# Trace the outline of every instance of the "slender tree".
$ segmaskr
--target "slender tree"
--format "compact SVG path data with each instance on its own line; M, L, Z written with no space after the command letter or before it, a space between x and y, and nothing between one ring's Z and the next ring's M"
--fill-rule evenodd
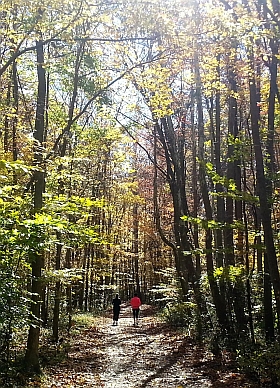
M35 129L34 137L35 141L34 148L34 159L36 171L34 173L34 209L35 215L39 213L43 206L43 195L45 187L45 176L42 163L43 159L43 143L45 127L45 114L46 92L46 78L44 66L44 54L42 41L38 41L36 46L37 62L38 85L37 106L36 110ZM37 238L38 246L30 258L32 265L32 296L33 302L31 306L31 324L29 330L25 360L29 368L37 372L40 370L39 359L39 346L40 324L41 317L40 312L42 293L42 282L41 273L43 266L43 251L39 248L41 237L39 234Z

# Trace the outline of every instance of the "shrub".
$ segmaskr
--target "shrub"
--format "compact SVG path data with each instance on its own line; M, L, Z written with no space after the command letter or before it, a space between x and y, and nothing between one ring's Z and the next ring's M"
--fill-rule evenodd
M279 387L280 377L280 344L270 344L258 345L257 348L244 350L239 353L237 359L241 369L245 372L250 374L257 378L259 382L262 387L266 386L271 388L274 387Z
M197 307L195 303L189 302L182 302L174 304L169 304L163 309L162 314L164 321L174 327L182 327L186 328L190 330L196 326L197 316Z

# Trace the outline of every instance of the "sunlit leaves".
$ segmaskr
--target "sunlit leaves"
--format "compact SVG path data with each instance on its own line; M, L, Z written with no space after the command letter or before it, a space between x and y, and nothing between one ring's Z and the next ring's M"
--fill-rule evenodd
M164 117L173 113L171 106L172 100L171 89L169 86L170 81L169 80L171 73L169 69L158 64L159 65L154 65L148 68L141 73L140 77L137 77L137 82L138 86L143 92L147 100L151 110L156 118Z
M214 272L213 274L214 278L219 279L227 279L232 283L234 284L238 282L245 274L245 269L242 265L236 266L229 265L231 266L217 268Z
M44 270L43 273L43 281L50 284L54 284L55 282L59 281L66 285L68 285L72 283L73 282L82 280L82 278L83 270L79 269L69 269L65 268L67 269L57 270Z

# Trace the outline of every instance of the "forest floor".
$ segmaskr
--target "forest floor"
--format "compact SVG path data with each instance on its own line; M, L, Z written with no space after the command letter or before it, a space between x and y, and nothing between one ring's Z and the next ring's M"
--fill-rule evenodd
M157 319L150 306L143 305L141 311L141 315L138 326L134 327L130 307L122 307L118 326L112 326L112 318L108 314L96 319L94 326L72 335L66 358L60 361L46 364L44 368L44 381L37 382L31 381L29 386L39 386L43 388L56 388L60 387L75 388L83 387L116 388L146 388L150 387L167 388L204 388L213 387L252 388L256 386L237 370L236 366L227 354L216 357L184 333L173 331Z

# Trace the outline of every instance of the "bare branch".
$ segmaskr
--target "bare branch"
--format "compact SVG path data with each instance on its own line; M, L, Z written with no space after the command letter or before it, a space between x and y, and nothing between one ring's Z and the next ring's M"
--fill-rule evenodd
M148 61L139 63L133 66L127 70L125 71L116 78L110 82L103 88L101 89L92 96L88 101L80 112L74 117L69 120L67 124L64 128L61 133L56 140L53 147L52 151L47 154L46 159L50 158L53 154L55 151L59 143L62 138L70 129L73 124L85 113L88 108L92 103L95 100L100 96L113 85L117 82L123 78L133 70L137 68L153 62L159 59L159 57L157 56Z

